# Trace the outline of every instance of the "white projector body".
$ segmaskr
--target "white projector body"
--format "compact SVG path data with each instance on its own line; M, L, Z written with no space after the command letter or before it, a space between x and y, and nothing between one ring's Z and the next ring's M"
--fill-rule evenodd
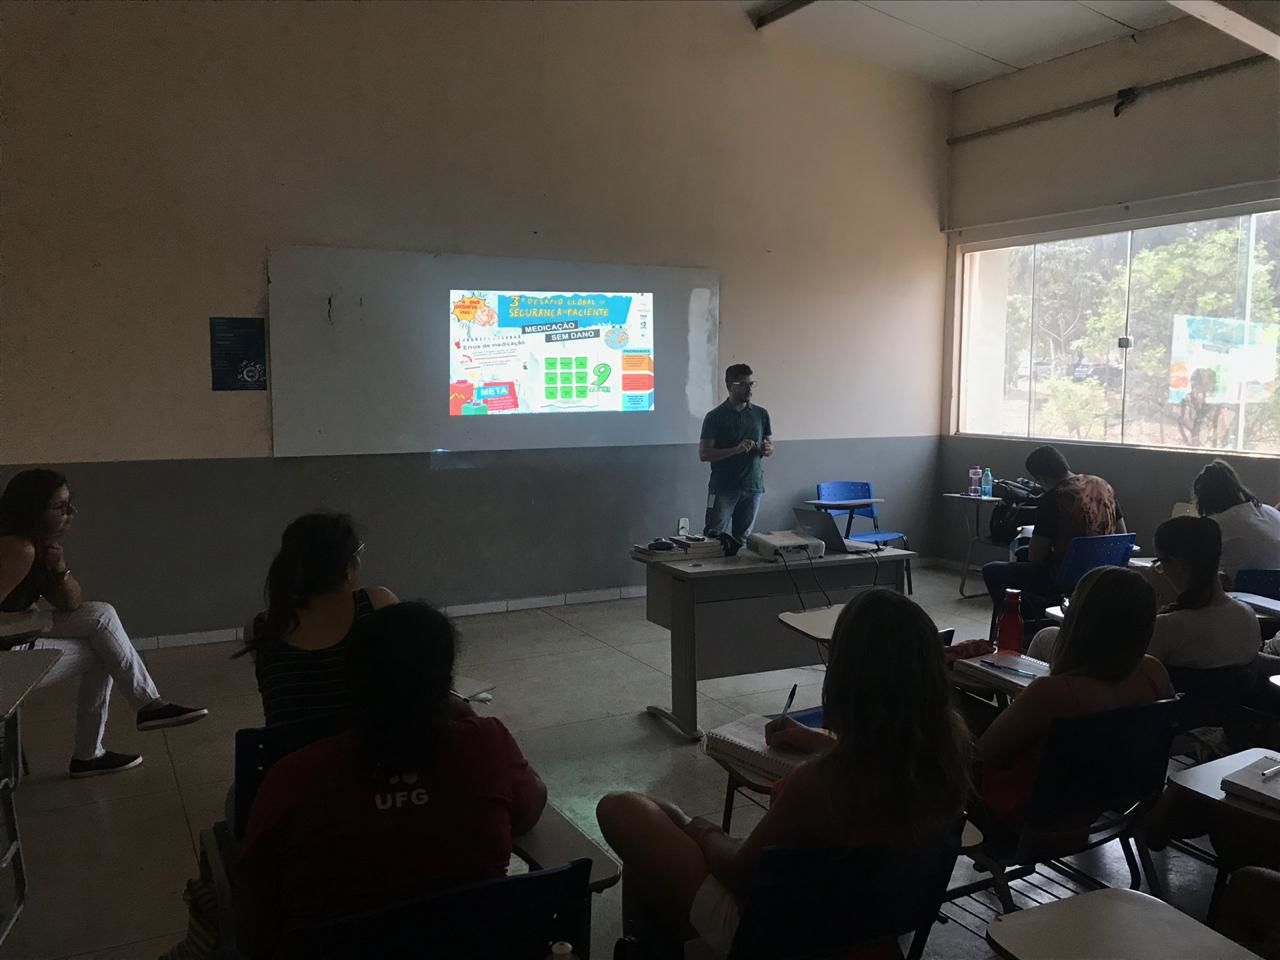
M825 544L819 539L794 531L777 531L765 533L753 533L748 536L747 547L760 558L771 562L814 559L822 558L825 553Z

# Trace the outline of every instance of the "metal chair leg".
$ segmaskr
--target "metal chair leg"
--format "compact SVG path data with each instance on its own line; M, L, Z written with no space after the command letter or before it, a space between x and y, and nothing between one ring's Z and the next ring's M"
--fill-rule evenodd
M1002 866L996 865L992 871L992 881L994 891L1001 904L1002 910L1006 914L1014 912L1018 909L1012 898L1011 891Z
M911 564L910 558L905 563L905 571L907 590L909 596L913 594L913 588ZM902 538L903 550L910 550L907 536Z
M733 810L736 790L734 778L731 774L727 779L726 790L722 818L721 830L727 835L730 830L731 821Z
M972 555L975 541L971 537L968 547L965 559L959 586L959 591L962 598L969 598L965 588L970 571L972 568Z
M1156 872L1150 851L1143 836L1139 833L1135 837L1134 841L1137 848L1138 855L1150 894L1158 899L1164 900L1163 882Z
M1130 889L1137 890L1141 888L1141 874L1129 835L1120 835L1119 840L1125 859L1130 871Z

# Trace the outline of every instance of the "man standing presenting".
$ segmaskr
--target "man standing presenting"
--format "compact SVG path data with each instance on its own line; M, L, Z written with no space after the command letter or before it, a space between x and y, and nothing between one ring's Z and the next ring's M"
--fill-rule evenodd
M699 449L699 460L712 464L704 536L715 537L726 532L741 541L752 531L764 487L761 459L773 454L769 413L765 409L751 403L754 381L751 367L742 363L730 365L725 372L729 398L704 416Z

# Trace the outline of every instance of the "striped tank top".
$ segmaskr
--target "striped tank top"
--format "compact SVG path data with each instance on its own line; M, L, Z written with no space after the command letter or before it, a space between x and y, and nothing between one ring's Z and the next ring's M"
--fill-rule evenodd
M361 589L352 593L355 607L352 627L338 644L319 650L304 650L281 641L265 643L255 649L255 671L267 726L351 711L355 705L354 693L350 681L348 661L355 629L360 620L373 613L374 608L366 590Z

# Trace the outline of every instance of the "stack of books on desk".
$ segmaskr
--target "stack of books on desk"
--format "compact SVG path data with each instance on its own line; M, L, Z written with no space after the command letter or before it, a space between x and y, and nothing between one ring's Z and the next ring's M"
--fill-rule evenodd
M633 544L631 554L633 558L644 561L669 561L696 560L720 557L724 556L724 550L719 540L704 538L695 538L687 536L674 536L661 539L671 544L671 549L652 549L647 545Z
M1225 794L1235 796L1276 809L1280 809L1280 757L1266 756L1222 778L1219 786Z

